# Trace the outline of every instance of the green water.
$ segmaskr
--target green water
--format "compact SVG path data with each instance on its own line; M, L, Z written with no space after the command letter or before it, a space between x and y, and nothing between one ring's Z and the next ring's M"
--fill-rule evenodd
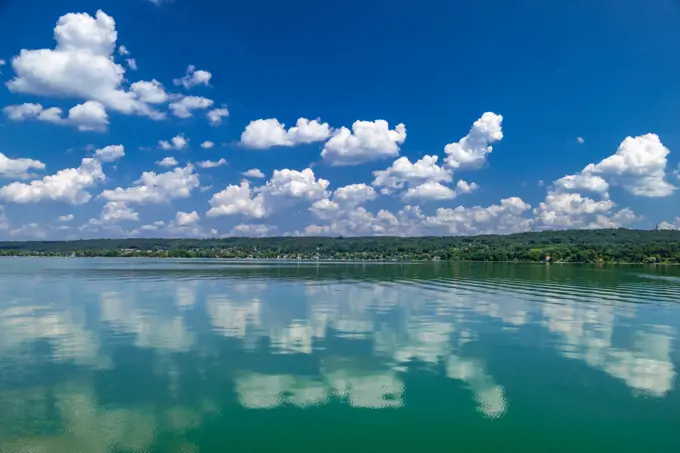
M680 267L465 264L249 264L198 260L0 259L0 453L197 452L618 452L680 452L680 394L678 387L680 308Z

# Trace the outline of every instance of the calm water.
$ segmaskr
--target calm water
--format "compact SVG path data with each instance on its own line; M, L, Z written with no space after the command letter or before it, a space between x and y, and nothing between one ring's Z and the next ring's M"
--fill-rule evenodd
M621 267L463 264L457 265L244 264L194 260L0 259L0 453L195 452L547 452L680 452L680 394L678 387L680 308L680 267Z

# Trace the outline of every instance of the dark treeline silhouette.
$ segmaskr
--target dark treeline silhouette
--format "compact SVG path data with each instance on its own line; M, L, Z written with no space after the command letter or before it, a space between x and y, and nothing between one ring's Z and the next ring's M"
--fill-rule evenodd
M551 261L582 262L604 261L642 263L663 262L680 263L680 231L659 231L616 229L598 230L574 230L531 232L506 235L490 235L462 237L299 237L192 239L151 239L143 238L64 241L0 242L0 255L81 256L104 256L109 257L126 256L291 259L408 260L481 261L545 261L548 256Z

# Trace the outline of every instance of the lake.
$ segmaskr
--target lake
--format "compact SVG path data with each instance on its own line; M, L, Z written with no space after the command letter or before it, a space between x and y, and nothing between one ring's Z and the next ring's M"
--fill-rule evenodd
M202 260L68 259L10 258L0 260L0 453L197 452L527 452L680 452L680 394L678 387L680 308L680 267L480 264L388 264L235 262Z

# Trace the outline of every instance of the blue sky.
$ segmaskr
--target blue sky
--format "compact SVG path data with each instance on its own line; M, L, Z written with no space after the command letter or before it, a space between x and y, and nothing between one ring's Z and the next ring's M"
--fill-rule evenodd
M16 239L145 236L448 234L504 233L528 230L624 226L680 228L679 162L680 158L680 5L673 1L500 1L421 2L345 1L341 6L310 1L276 2L157 0L30 2L7 0L0 2L0 119L0 205L0 239Z

